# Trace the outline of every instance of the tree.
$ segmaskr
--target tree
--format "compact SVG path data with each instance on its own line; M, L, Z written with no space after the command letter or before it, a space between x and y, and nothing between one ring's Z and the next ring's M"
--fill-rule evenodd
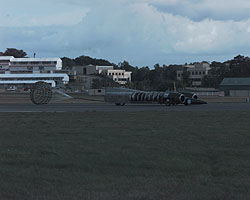
M72 69L73 66L76 66L76 63L74 59L66 58L68 57L63 57L62 60L62 68L65 69Z
M182 82L184 89L185 87L190 85L190 76L189 72L185 70L182 75Z
M3 54L2 52L2 56L12 56L16 58L23 58L28 55L27 54L27 53L22 50L20 50L13 48L7 48L7 49Z
M120 87L119 83L116 82L112 79L106 76L102 75L98 75L98 77L94 79L93 80L91 88L94 89L99 89L105 87Z
M104 66L111 66L115 65L106 60L102 59L90 58L92 57L86 56L81 56L74 59L74 60L76 63L76 65L81 65L81 66L85 65L89 65Z
M131 66L128 61L123 61L123 62L118 64L119 68L127 71L132 71L132 73L135 69L135 67Z
M96 78L97 79L93 79L92 85L92 89L99 89L103 87L103 83L100 79Z

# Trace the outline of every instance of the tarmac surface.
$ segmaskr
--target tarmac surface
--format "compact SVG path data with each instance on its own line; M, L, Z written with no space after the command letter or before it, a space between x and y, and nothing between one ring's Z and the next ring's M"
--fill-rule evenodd
M187 106L181 105L171 106L167 106L155 104L130 104L123 106L116 106L111 104L99 103L75 103L77 104L71 103L72 104L66 103L53 103L45 105L35 105L31 103L24 103L8 104L0 104L0 112L71 112L102 111L106 112L121 111L127 112L142 111L250 111L250 103L212 103L201 105L191 105Z

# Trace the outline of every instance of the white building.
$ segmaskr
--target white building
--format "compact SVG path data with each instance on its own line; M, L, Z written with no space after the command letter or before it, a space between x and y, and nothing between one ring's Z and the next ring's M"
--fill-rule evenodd
M52 87L55 87L57 83L61 81L63 84L67 84L69 82L69 78L67 74L51 73L49 74L0 74L0 84L11 85L20 85L31 84L35 83L39 81L43 81L51 84Z
M131 76L132 72L130 72L123 70L116 69L114 70L115 69L110 69L103 72L103 73L114 80L116 82L117 82L122 85L126 84L127 82L131 82Z
M190 81L191 79L192 86L201 86L203 77L206 75L208 75L209 70L211 69L210 64L204 61L200 63L196 63L192 65L183 65L183 69L177 70L177 80L182 80L184 71L188 72L189 76Z
M104 71L109 69L113 69L113 66L98 66L92 65L89 65L85 66L77 66L73 67L73 71L77 73L73 73L76 75L89 75L100 74Z
M0 73L4 73L9 70L10 60L14 58L13 56L0 56Z
M132 72L129 72L124 70L118 69L114 69L113 66L101 66L89 65L85 66L77 66L73 67L73 71L76 73L73 73L75 77L74 79L78 80L78 82L92 82L86 80L92 78L91 76L98 74L102 74L107 76L112 79L116 82L122 85L126 84L127 82L131 82L131 76ZM89 83L87 88L92 84L90 84Z
M104 71L111 70L113 70L113 66L95 66L98 73L100 74Z
M15 58L12 56L0 56L0 85L26 85L32 84L39 81L43 81L49 83L54 87L59 83L66 84L69 82L69 78L67 74L63 73L59 73L62 68L62 60L59 58Z

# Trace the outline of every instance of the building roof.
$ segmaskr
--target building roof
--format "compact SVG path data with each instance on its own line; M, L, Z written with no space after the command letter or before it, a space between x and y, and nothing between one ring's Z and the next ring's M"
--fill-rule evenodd
M111 66L96 66L96 68L97 70L102 69L113 69L115 67Z
M10 60L14 58L13 56L0 56L0 60Z
M220 90L213 88L202 88L198 87L200 88L190 87L186 87L184 91L183 92L187 91L192 92L217 92Z
M109 69L106 71L111 72L119 72L117 73L121 72L128 73L133 73L131 71L127 71L123 69Z
M14 58L10 60L13 62L36 62L51 61L58 61L62 59L59 58Z
M31 74L0 74L0 78L29 78L29 77L33 78L33 77L35 78L39 77L44 78L49 77L47 78L62 77L67 77L68 75L64 73L35 73Z
M0 84L8 84L12 85L19 84L34 84L40 81L38 80L16 80L12 81L0 81ZM53 87L57 86L56 85L55 81L51 80L39 80L47 83L50 83L52 86Z
M231 85L229 86L233 85L240 86L245 85L249 85L250 87L250 77L246 77L244 78L224 78L220 85L221 86L227 86Z
M15 58L12 56L0 56L0 60L11 60L13 62L24 62L22 61L29 62L34 62L38 61L36 62L43 61L59 61L62 59L58 58Z
M61 80L68 82L69 80L69 76L67 74L63 73L49 73L43 74L39 73L37 74L0 74L0 79L14 79L31 78L44 78L42 79L49 78L64 78Z

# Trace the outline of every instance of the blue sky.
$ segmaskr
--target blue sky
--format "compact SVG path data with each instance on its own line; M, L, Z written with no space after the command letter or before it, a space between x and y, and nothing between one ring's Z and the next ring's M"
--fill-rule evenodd
M198 61L224 61L230 59L239 54L250 56L250 1L246 0L131 0L18 0L10 0L6 1L0 0L0 52L9 47L23 49L31 57L35 51L38 57L69 57L73 58L82 55L86 55L98 58L103 58L115 63L126 60L133 65L153 67L154 64L180 64Z

